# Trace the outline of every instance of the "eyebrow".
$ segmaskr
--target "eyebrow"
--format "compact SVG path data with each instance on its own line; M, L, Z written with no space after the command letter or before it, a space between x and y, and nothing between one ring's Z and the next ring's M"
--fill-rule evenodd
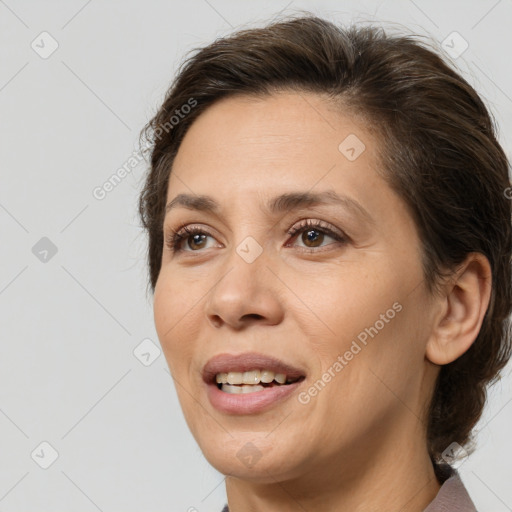
M375 222L373 218L368 212L358 201L345 195L340 195L331 190L320 192L295 192L285 193L270 199L265 206L266 211L274 215L313 206L328 205L339 205L360 216L371 223ZM204 195L195 195L182 193L178 195L167 204L165 214L178 207L211 213L219 215L221 209L219 204L215 199L210 196Z

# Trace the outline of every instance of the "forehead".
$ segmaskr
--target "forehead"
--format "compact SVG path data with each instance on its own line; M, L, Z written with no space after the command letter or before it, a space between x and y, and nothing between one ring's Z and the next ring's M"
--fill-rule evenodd
M330 188L338 189L342 185L341 178L348 191L352 179L357 177L368 182L376 179L377 146L376 141L363 124L346 115L320 95L309 93L282 92L263 97L244 96L228 97L210 106L194 122L184 137L173 164L169 188L169 196L180 192L199 193L215 190L233 189L250 191L255 189L272 187L310 189L320 182Z

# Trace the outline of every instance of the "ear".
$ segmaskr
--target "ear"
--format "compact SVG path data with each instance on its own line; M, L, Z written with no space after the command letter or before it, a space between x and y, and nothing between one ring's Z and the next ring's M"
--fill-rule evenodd
M433 363L439 365L445 365L454 361L468 350L477 337L490 301L492 282L491 268L488 259L481 253L470 253L456 272L443 287L443 294L433 302L439 305L439 312L435 317L435 321L432 327L432 333L428 341L426 349L426 357Z

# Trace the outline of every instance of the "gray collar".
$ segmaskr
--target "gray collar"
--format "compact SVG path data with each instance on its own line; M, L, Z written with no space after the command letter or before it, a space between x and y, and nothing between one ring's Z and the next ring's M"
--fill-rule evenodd
M445 478L443 478L444 482L434 500L425 508L423 512L477 512L476 508L467 491L463 483L457 470L445 465L443 468Z

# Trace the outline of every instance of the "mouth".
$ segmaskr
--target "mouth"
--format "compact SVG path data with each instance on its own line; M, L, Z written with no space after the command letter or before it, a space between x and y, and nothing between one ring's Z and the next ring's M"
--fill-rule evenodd
M266 388L277 386L285 386L303 380L304 376L292 378L288 377L286 373L277 373L271 370L265 369L257 369L243 372L237 371L223 372L216 374L215 379L218 389L224 392L234 394L244 394L262 391Z
M237 355L221 354L209 360L204 367L202 375L204 381L208 386L208 396L213 406L224 413L237 414L248 414L257 412L267 409L288 397L300 384L307 377L305 371L273 357L255 353L246 353Z

